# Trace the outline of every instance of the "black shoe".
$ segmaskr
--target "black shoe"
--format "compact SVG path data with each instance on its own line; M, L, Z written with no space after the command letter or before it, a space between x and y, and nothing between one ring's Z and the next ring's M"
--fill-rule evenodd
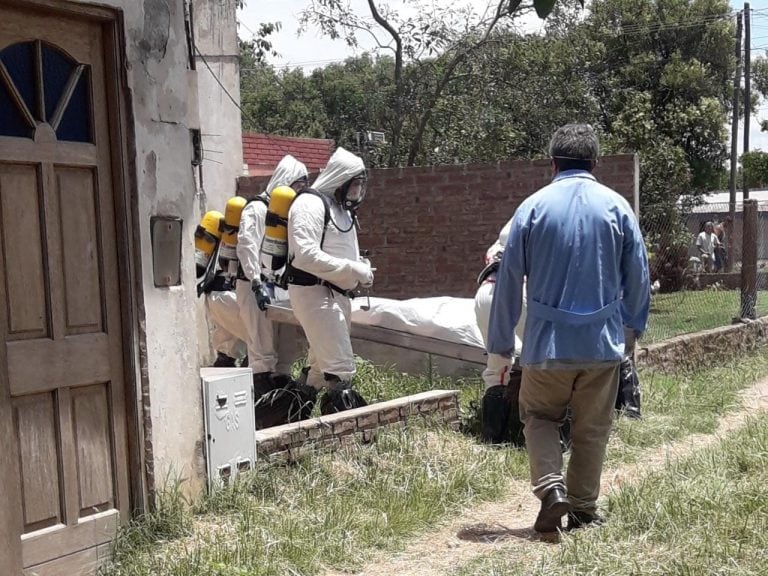
M507 393L507 386L497 385L487 389L482 399L482 428L481 437L484 442L492 444L500 444L506 442L509 438L509 424L511 409L511 405Z
M317 392L314 388L291 381L287 386L270 391L258 398L254 405L255 419L255 429L261 429L276 426L307 419L309 418L316 402Z
M266 393L278 388L285 386L285 383L279 384L275 381L271 372L253 373L253 379L254 399L257 400Z
M229 368L232 367L236 367L236 359L229 356L223 353L217 352L217 357L213 364L213 367L225 367Z
M606 522L602 517L595 513L592 513L581 511L568 512L566 531L571 531L592 526L600 526Z
M351 388L333 389L327 391L320 400L320 409L321 415L327 415L359 407L367 406L367 402L358 392Z
M570 506L566 494L562 489L554 488L548 492L541 502L541 508L533 527L535 531L542 533L554 532L561 529L561 517L569 512Z

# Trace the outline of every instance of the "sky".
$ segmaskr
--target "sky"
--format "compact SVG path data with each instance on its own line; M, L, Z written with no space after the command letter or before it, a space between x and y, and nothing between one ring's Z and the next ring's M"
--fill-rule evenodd
M247 0L246 5L238 14L240 37L250 39L261 22L281 22L282 30L271 37L275 49L279 54L279 58L270 58L270 62L276 66L301 67L308 71L341 60L356 53L342 40L329 40L314 29L307 30L304 34L298 35L300 11L308 5L308 0ZM753 0L750 4L752 11L752 58L768 49L768 0ZM768 101L762 101L757 115L750 121L750 150L761 149L768 152L768 134L760 131L760 120L768 118ZM487 0L430 0L438 5L472 5L478 9L487 5ZM367 13L367 0L347 0L355 10L362 14ZM389 0L389 4L407 12L410 3L406 0ZM361 48L358 53L374 47L373 40L361 36ZM730 0L734 10L742 10L744 3ZM739 135L739 147L740 153L743 138L743 124ZM529 26L535 26L537 22L535 15L529 20Z

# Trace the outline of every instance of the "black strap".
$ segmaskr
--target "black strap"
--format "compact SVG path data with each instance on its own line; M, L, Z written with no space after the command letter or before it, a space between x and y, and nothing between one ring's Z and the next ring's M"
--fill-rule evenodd
M289 263L283 276L287 285L291 284L299 286L314 286L318 285L325 286L332 290L350 298L355 298L355 293L351 290L346 290L334 284L305 271L299 269L293 266Z
M197 293L198 297L204 293L208 293L212 290L207 289L213 281L216 275L216 270L221 246L221 242L217 239L214 251L210 257L204 274L201 280L197 285Z
M479 285L483 283L490 275L495 273L498 271L500 263L499 261L495 259L483 269L479 275L477 279L477 284Z

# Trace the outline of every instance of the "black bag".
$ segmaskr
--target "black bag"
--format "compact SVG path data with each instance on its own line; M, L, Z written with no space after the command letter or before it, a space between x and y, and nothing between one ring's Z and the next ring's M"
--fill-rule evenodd
M641 419L641 404L639 384L639 379L633 361L628 358L623 360L620 366L620 374L618 391L615 406L616 410L620 411L628 418Z

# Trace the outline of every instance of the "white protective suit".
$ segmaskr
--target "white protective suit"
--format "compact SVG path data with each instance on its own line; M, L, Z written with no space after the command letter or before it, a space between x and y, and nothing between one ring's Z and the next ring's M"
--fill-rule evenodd
M242 358L246 353L246 331L241 319L235 291L229 291L213 291L206 295L205 300L207 315L213 326L211 337L211 343L215 351L226 355L234 359Z
M490 314L496 279L496 272L492 272L482 283L475 294L475 312L478 326L485 342L487 343ZM498 385L507 385L509 381L511 359L500 355L489 353L486 366L482 375L486 389ZM495 261L500 261L507 242L512 222L511 218L502 229L498 239L487 251L485 257L486 266ZM526 299L524 295L521 317L516 329L516 335L515 350L521 350L522 344L522 336L525 324L526 306Z
M289 259L295 267L346 290L355 289L358 285L369 286L374 279L369 262L360 258L356 229L351 215L334 198L335 191L351 179L364 173L365 167L362 159L339 147L330 159L326 168L311 187L330 199L330 222L324 227L325 207L324 200L311 193L302 194L294 200L289 213L288 228ZM294 314L301 325L309 343L309 371L307 383L318 390L326 385L324 374L333 374L344 382L350 382L355 372L354 358L350 339L351 319L351 303L349 298L323 285L305 286L290 284L288 289Z
M301 353L289 338L283 337L287 329L273 324L259 308L251 288L250 281L261 278L261 247L265 232L267 207L263 201L255 200L248 203L242 212L238 235L237 254L241 267L248 281L238 281L236 287L237 299L240 315L246 331L246 342L250 366L253 373L274 372L281 374L290 374L291 365ZM272 191L279 186L288 186L300 179L309 176L306 166L290 155L286 155L278 164L265 190L264 196L267 200Z

